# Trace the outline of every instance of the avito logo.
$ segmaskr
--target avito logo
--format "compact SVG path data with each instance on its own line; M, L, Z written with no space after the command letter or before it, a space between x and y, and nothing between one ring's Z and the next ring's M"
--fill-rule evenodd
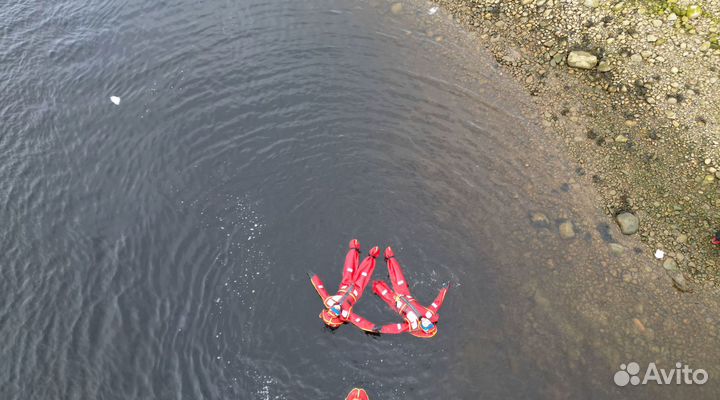
M643 375L642 381L639 375L641 369L639 364L635 362L620 365L620 370L615 373L614 378L615 384L622 387L629 384L636 385L640 384L644 385L649 382L653 382L660 385L667 384L674 384L678 385L683 384L691 384L701 385L707 382L709 378L707 371L703 369L692 369L687 365L677 362L674 367L668 370L664 369L659 369L654 362L649 363Z

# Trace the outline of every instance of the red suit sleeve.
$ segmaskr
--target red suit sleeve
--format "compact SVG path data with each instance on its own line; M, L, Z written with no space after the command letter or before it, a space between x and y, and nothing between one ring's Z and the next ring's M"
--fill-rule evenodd
M322 298L323 302L329 297L329 295L325 288L325 287L318 275L310 273L307 274L310 276L311 282L319 296Z
M400 334L409 331L409 325L406 321L405 323L398 323L385 325L381 327L380 332L380 333L385 334Z
M355 274L358 268L359 257L360 253L360 246L359 242L354 238L349 245L349 250L346 256L343 269L342 280L339 286L348 286L353 283Z
M397 311L395 298L395 294L388 286L384 281L374 281L373 284L373 292L377 295L390 306L393 310Z
M357 327L364 331L373 333L377 333L380 331L380 327L360 316L354 313L350 313L348 321Z
M430 305L427 309L431 312L432 316L430 318L431 322L436 323L439 319L439 315L438 313L442 306L447 292L449 289L449 285L448 287L442 288L436 298Z

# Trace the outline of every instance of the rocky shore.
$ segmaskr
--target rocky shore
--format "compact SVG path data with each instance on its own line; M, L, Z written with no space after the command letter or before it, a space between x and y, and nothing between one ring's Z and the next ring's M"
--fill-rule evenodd
M718 42L720 28L720 2L697 2L645 0L628 1L614 0L435 0L470 30L476 31L483 44L507 70L534 96L544 127L560 137L577 165L576 174L592 183L600 194L599 204L625 234L640 236L648 253L662 256L664 266L678 289L685 291L720 286L720 253L710 241L715 229L720 227L720 49ZM567 225L560 232L566 237L572 234L573 225Z

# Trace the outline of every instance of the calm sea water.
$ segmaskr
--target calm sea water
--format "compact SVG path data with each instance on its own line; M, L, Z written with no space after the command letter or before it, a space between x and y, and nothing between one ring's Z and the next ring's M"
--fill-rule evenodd
M340 399L353 386L366 387L372 399L489 398L560 398L550 387L563 381L562 394L611 391L611 374L591 379L576 370L566 372L579 380L569 384L556 372L537 368L536 359L556 356L533 341L507 316L518 294L502 282L522 280L522 272L506 275L512 264L534 269L534 261L524 256L514 234L527 228L527 216L538 197L555 202L558 158L536 169L527 164L535 151L530 128L497 65L463 38L441 33L445 14L428 15L428 3L406 3L401 13L391 13L389 2L298 0L192 1L88 0L18 1L0 7L0 245L0 397L7 399ZM330 333L316 317L322 306L304 274L308 269L319 273L330 287L337 284L348 240L357 237L364 247L393 245L417 297L428 303L445 281L454 281L435 339L426 341L407 336L368 336L348 325ZM355 310L379 324L398 320L369 290ZM385 278L385 265L378 263L376 278ZM112 105L108 96L121 96L120 106Z

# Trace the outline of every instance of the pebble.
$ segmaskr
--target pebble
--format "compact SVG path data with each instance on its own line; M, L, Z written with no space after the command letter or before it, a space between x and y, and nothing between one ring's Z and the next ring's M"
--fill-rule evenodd
M615 143L616 142L623 143L628 142L629 139L625 136L623 135L619 135L614 138Z
M643 59L641 55L636 53L636 54L631 55L630 60L634 63L640 63L644 60Z
M686 280L683 275L680 271L676 271L668 270L667 273L673 281L673 285L679 290L683 292L690 291Z
M614 253L617 254L621 254L625 251L625 247L617 243L610 243L609 246L610 250Z
M574 237L575 235L574 228L572 222L568 221L565 221L559 225L559 230L560 236L564 239L570 239Z
M612 68L612 66L606 61L601 61L598 66L597 69L598 71L603 72L607 72L611 70Z
M669 257L667 258L666 258L662 265L665 270L668 271L678 271L678 267L677 263L673 258Z
M598 60L597 56L585 51L571 51L568 55L567 60L567 64L571 67L582 69L590 69L594 68L598 64Z
M701 7L698 5L691 5L687 7L686 13L686 17L689 19L693 19L698 17L702 15L703 11Z
M548 217L544 214L539 212L533 212L530 217L532 225L536 227L548 227L550 224Z
M643 332L645 332L646 329L644 325L639 319L635 318L634 317L633 322L638 331Z
M616 220L620 228L622 233L626 235L631 235L637 232L639 228L639 219L633 214L628 212L624 212L616 216Z
M655 42L659 39L658 38L656 35L648 35L646 38L647 41L650 42L654 43Z

